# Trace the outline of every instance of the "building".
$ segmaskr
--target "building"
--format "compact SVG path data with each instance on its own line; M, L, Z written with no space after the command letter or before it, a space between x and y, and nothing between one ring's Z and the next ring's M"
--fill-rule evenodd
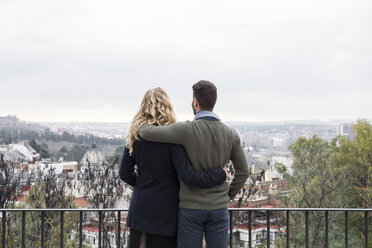
M88 245L93 248L99 248L98 240L99 242L99 225L97 216L92 215L92 218L84 219L82 229L83 234L85 238L84 240L84 244ZM126 227L127 212L122 212L120 222L120 229L121 243L124 247L128 247L129 229L130 228ZM117 247L117 225L113 225L108 227L109 229L107 233L108 238L110 245L110 247L115 248ZM73 240L78 233L73 229L71 239ZM103 237L103 231L102 233L102 239ZM107 245L102 247L108 247Z
M248 166L251 166L253 159L253 148L251 147L243 147L243 150L247 160L248 164Z
M10 150L12 151L8 151L4 152L4 161L7 162L14 161L18 161L27 160L27 157L22 153L17 150Z
M49 163L41 162L36 164L36 166L40 167L40 169L45 170L52 168L54 169L56 174L67 173L72 172L76 172L76 171L78 164L76 161L68 161L70 162L53 163Z
M252 231L251 235L252 239L252 247L254 247L262 242L266 242L267 238L267 211L258 211L260 210L252 212ZM285 233L285 217L283 213L279 212L271 212L269 216L270 226L270 243L272 244L280 237L281 233ZM243 243L243 248L248 247L249 238L248 215L249 214L245 213L243 224L235 226L236 231L237 229L238 236L237 240L239 243ZM275 208L279 207L279 205L262 205L256 208L267 208L265 209Z
M19 119L15 116L7 115L9 116L0 116L0 127L12 127L16 126L19 122Z
M31 147L25 140L21 142L15 144L3 145L0 146L0 152L4 154L4 160L12 161L19 160L23 160L31 162L36 160L40 158L40 154L37 153L36 150Z
M93 144L91 149L90 149L86 152L81 160L80 164L84 166L85 166L89 163L94 166L102 164L105 160L105 158L102 153L98 148L97 150L96 144Z
M345 123L343 124L339 124L337 127L337 135L340 136L338 135L344 136L350 139L351 141L354 137L353 128L353 124L349 123Z
M259 244L266 241L267 237L267 228L266 224L256 224L252 225L252 231L251 235L252 239L252 247L254 247ZM243 248L248 247L249 237L248 231L249 232L248 224L242 224L235 227L238 233L238 240L243 243ZM285 226L283 225L280 226L276 225L270 225L270 243L272 244L280 237L280 233L285 231Z

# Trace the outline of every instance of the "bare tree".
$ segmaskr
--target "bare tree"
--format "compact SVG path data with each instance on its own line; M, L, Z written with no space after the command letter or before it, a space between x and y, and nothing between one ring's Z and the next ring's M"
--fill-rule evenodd
M112 163L104 162L97 165L92 165L88 160L86 166L82 169L81 178L82 185L81 190L84 190L84 196L94 208L116 208L119 201L122 200L130 201L130 195L126 193L129 186L120 180L117 167L118 161L118 157L116 157ZM116 229L113 223L117 223L119 221L116 214L111 212L110 213L102 212L102 220L105 224L103 230L103 235L104 247L111 247L108 233ZM119 236L118 232L116 232Z
M4 154L1 153L0 156L0 208L12 208L17 198L22 194L21 179L21 175L16 172L16 167L15 163L6 163L4 160Z
M38 167L34 173L31 176L35 184L31 186L29 193L26 197L26 205L33 208L74 208L73 195L67 194L68 184L67 186L68 179L65 174L57 174L54 168L47 165L44 168ZM45 247L50 247L50 248L58 246L60 235L59 233L60 223L59 213L51 212L44 212L44 227ZM40 213L31 213L26 216L27 234L26 232L28 246L33 247L38 247L41 233L40 232L41 218ZM73 246L77 239L71 239L71 234L76 225L77 213L64 213L64 243Z
M11 162L7 164L4 160L4 154L0 153L0 209L9 208L14 208L15 202L22 193L21 176L16 172L15 163ZM2 215L1 219L5 218L6 222L7 230L8 230L6 235L7 239L7 244L9 244L9 239L11 243L11 240L14 234L10 229L9 231L9 227L14 221L14 214L7 213L6 216ZM2 236L3 229L1 227L0 231Z

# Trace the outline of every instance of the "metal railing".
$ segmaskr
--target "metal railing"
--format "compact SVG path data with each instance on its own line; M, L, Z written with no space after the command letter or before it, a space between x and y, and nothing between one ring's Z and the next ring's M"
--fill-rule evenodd
M329 247L328 235L329 231L329 212L344 212L345 220L344 233L345 243L345 247L349 248L349 212L364 212L364 234L365 238L364 247L368 248L368 216L369 212L372 212L372 209L354 209L332 208L229 208L230 220L230 230L229 243L231 248L233 247L233 231L234 227L233 223L234 213L244 212L248 214L248 247L252 248L252 226L253 222L252 215L253 212L266 212L266 240L267 248L271 248L270 231L270 214L274 212L285 212L286 246L288 248L290 247L290 227L289 229L290 212L305 212L305 247L309 247L309 212L324 212L324 225L325 230L324 234L325 248ZM64 229L64 212L79 212L79 248L83 247L83 213L88 212L94 212L98 213L98 247L102 248L102 227L103 223L102 216L102 212L113 212L117 213L117 233L116 237L117 247L120 247L121 243L121 213L129 211L126 209L2 209L2 238L2 247L6 248L6 219L7 212L21 212L22 216L21 235L21 247L25 248L25 219L26 213L33 212L40 212L41 224L41 235L40 240L41 248L44 248L45 243L44 230L45 212L56 212L60 214L60 248L64 247L63 239Z
M45 212L56 212L60 214L60 247L63 248L64 246L64 241L63 237L64 233L64 212L79 212L79 248L83 248L83 213L88 212L94 212L98 213L98 247L101 248L103 239L102 238L102 230L103 226L102 213L105 212L116 212L118 221L117 223L117 230L116 241L117 247L121 247L121 220L120 222L122 212L127 212L129 209L1 209L2 215L2 238L1 247L6 248L6 216L7 212L22 212L21 238L21 247L25 248L25 232L25 219L26 213L31 212L41 212L41 228L40 226L41 233L40 242L41 248L45 248L45 238L44 234L45 218Z
M311 247L309 245L309 212L324 212L324 224L325 232L324 238L325 248L329 248L329 212L344 212L345 216L344 236L345 240L345 248L349 248L349 212L364 212L364 236L365 237L364 247L368 248L368 213L372 211L372 209L357 209L335 208L229 208L230 218L230 230L233 230L233 225L232 221L234 212L248 212L248 247L252 248L252 222L253 224L252 216L252 212L262 211L266 212L266 218L267 216L266 225L266 242L267 248L271 248L270 231L270 214L273 212L286 212L285 223L286 234L285 236L286 242L286 247L289 248L290 246L290 227L289 229L290 221L290 212L305 212L305 248ZM233 247L233 233L234 232L230 231L230 237L229 243L231 248Z

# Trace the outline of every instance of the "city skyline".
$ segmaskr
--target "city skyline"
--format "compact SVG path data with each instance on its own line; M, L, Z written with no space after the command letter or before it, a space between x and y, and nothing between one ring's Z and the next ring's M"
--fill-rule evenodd
M183 2L165 1L161 3L151 1L137 2L112 1L104 4L98 1L32 1L4 1L0 3L0 31L6 39L0 40L0 77L2 96L0 100L0 116L14 115L23 120L38 122L84 121L95 122L130 122L138 109L143 96L147 89L160 86L170 95L178 120L191 120L193 116L191 105L192 85L202 78L214 82L218 89L218 99L215 111L225 121L252 121L256 122L315 119L345 119L372 118L370 110L372 49L370 45L372 41L372 17L369 13L372 3L368 1L322 1L302 2L285 0L252 2L237 1L233 4L223 1L191 1Z

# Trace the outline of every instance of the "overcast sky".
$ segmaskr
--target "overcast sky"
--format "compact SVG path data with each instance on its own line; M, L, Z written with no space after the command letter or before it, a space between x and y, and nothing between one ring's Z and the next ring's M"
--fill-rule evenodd
M168 92L179 120L192 119L191 100L193 84L201 79L207 79L215 83L218 89L218 100L215 110L223 120L266 121L303 119L372 118L372 1L314 0L310 1L266 0L220 1L216 0L156 1L115 0L111 1L75 0L52 1L38 0L0 0L0 116L10 114L29 121L131 121L146 90L159 86Z

